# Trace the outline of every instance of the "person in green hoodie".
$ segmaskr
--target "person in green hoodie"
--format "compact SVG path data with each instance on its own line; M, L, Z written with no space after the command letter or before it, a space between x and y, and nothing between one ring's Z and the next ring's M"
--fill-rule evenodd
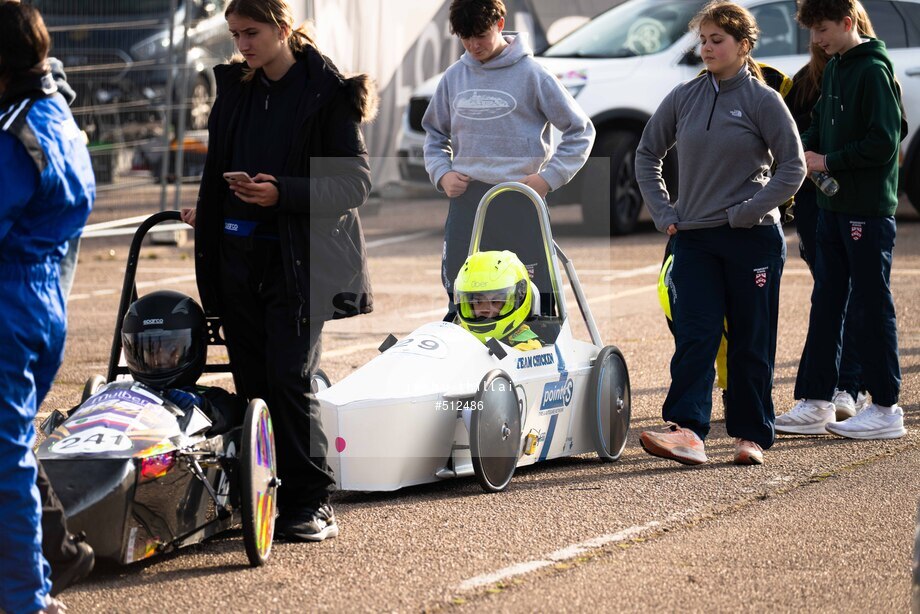
M809 327L796 381L795 396L799 400L789 412L776 418L776 430L781 433L812 434L830 433L857 439L897 438L904 435L903 410L897 405L901 382L895 309L890 284L892 254L895 243L899 145L902 129L899 96L891 61L881 40L861 37L857 27L856 0L801 0L797 20L812 33L812 41L831 57L823 73L821 95L813 111L811 127L801 135L808 172L830 172L840 184L839 192L831 198L819 192L813 291ZM853 417L837 424L832 399L838 383L844 317L849 310L861 315L855 343L863 366L863 381L873 401Z

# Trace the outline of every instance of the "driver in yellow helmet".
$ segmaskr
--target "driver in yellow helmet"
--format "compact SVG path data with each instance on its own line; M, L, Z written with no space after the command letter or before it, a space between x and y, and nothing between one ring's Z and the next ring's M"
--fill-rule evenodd
M507 251L496 251L478 252L469 256L461 268L454 285L454 302L457 306L460 325L482 341L492 337L519 350L525 351L544 347L541 341L525 322L530 314L533 301L533 293L527 269L514 253Z

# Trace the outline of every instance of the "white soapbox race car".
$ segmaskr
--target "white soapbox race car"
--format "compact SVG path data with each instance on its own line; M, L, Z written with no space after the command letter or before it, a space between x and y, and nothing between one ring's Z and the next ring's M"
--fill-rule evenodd
M604 346L572 264L552 238L546 204L534 190L520 183L501 183L484 195L477 209L469 254L479 251L487 211L494 198L506 192L518 192L530 198L540 223L542 242L534 241L538 253L522 256L523 262L545 263L542 281L550 286L541 311L538 288L534 286L534 304L528 324L545 344L541 349L520 351L491 338L485 345L459 325L449 321L428 322L400 340L391 335L381 347L381 354L332 386L320 379L313 381L329 445L328 462L336 474L339 488L348 491L385 491L457 477L475 475L485 491L496 492L507 488L516 468L551 459L595 451L603 461L617 461L625 447L631 414L630 384L625 358L615 346ZM592 341L573 338L559 268L561 260Z

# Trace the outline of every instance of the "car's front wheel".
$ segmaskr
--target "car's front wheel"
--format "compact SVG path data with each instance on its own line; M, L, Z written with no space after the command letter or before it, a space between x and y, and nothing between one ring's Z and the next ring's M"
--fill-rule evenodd
M608 232L612 235L628 234L635 229L643 205L643 201L635 175L635 157L640 135L632 130L611 130L599 134L594 147L591 161L585 170L586 174L583 184L582 212L584 225L593 232L600 233ZM609 190L602 189L609 184Z

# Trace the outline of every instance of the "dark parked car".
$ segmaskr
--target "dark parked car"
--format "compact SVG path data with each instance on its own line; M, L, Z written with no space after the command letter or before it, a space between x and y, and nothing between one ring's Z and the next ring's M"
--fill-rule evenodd
M157 135L161 138L167 108L173 109L169 116L174 127L183 114L187 131L205 129L215 91L212 67L230 57L235 49L223 16L225 0L95 0L91 2L76 0L32 0L32 4L39 8L52 35L52 54L62 60L70 83L79 95L72 110L78 122L88 135L98 180L105 181L111 177L111 166L120 151L129 150ZM186 24L188 28L188 51L184 53Z

